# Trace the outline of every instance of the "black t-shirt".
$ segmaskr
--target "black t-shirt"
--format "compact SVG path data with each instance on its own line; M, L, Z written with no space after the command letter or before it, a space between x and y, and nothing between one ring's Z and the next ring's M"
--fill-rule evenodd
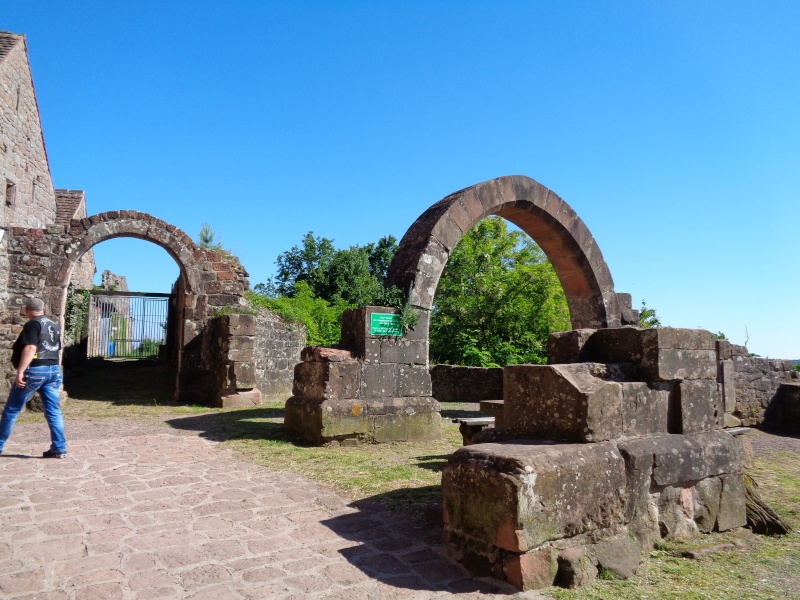
M26 322L22 331L15 342L12 348L12 365L17 368L21 359L22 351L25 346L32 345L37 347L37 353L29 366L50 366L59 364L58 356L56 353L55 358L38 358L38 349L40 340L42 324L39 320L31 319ZM47 355L52 357L52 353L48 352Z

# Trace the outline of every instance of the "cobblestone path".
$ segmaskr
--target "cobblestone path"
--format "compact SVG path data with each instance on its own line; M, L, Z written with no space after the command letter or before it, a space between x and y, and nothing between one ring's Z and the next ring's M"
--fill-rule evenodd
M242 462L207 439L154 426L139 429L129 421L68 421L69 454L66 459L41 459L41 452L48 447L47 428L41 423L19 423L0 460L0 598L52 600L191 598L196 600L333 598L352 599L507 598L516 594L491 580L477 580L438 554L438 532L429 528L416 528L400 515L349 508L345 499L299 476ZM516 595L525 598L541 597L531 593Z

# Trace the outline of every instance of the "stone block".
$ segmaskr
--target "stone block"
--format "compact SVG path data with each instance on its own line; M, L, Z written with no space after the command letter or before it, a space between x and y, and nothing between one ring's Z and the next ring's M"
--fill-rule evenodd
M408 341L401 338L395 339L383 339L380 343L380 362L384 364L390 363L412 365L427 365L428 361L428 345L427 341Z
M558 570L558 563L556 551L552 546L543 549L519 555L515 554L507 557L503 566L507 581L522 591L534 590L552 586Z
M666 383L622 382L622 417L623 421L622 430L622 435L626 437L636 437L654 433L668 433L668 416L670 397L673 385Z
M479 402L485 400L500 400L503 396L503 369L452 365L436 365L430 369L433 395L438 401L457 402Z
M719 430L687 435L656 435L620 442L619 449L625 459L629 474L634 475L652 470L652 482L657 486L681 485L686 482L698 481L709 477L742 472L742 451L738 442L726 432Z
M256 388L250 390L231 393L221 394L215 405L222 408L249 408L262 405L262 393Z
M257 379L255 365L251 362L233 362L229 368L229 380L234 388L238 390L255 388L257 384Z
M548 364L567 364L585 361L584 347L587 341L596 330L590 329L575 329L569 331L552 333L548 338L547 343L547 348Z
M391 364L368 364L364 363L361 367L361 388L358 396L365 398L387 398L399 396L397 389L397 365Z
M430 397L432 393L431 379L429 371L426 366L418 365L397 365L395 390L397 390L397 395L403 397L411 397L415 396L424 397Z
M432 398L402 398L340 399L323 400L293 397L286 402L284 426L317 445L353 439L371 443L398 441L424 441L438 439L441 435L441 419L438 403Z
M229 348L227 355L228 360L236 362L254 362L254 350L251 346L251 348Z
M670 425L670 431L674 433L692 433L722 428L724 411L720 408L719 392L715 381L703 380L684 380L676 383Z
M644 357L638 366L640 376L647 380L660 381L669 381L689 379L703 379L716 380L717 367L716 362L716 353L711 350L652 349L645 353Z
M736 393L735 370L735 363L731 360L722 360L719 364L719 377L722 389L722 402L725 413L733 413L736 408Z
M558 570L555 582L558 586L570 589L574 589L586 586L597 578L598 570L587 554L584 546L575 546L561 551L557 557L558 565Z
M451 456L443 472L442 485L448 529L478 542L518 553L528 552L547 542L607 528L622 523L624 519L626 471L624 461L611 441L592 444L554 444L541 441L478 444L462 447Z
M235 335L237 336L231 336L228 341L228 346L230 350L253 350L255 347L255 338L252 336Z
M256 335L256 320L254 315L244 314L227 315L228 325L228 333L232 336L252 336Z
M666 538L691 539L697 535L698 527L694 520L694 495L690 486L666 486L656 496L658 523L661 537Z
M583 360L602 363L637 363L643 359L643 330L639 328L626 327L611 329L600 329L594 332L584 344L583 353Z
M356 359L355 353L349 350L317 346L306 346L301 351L301 361L330 362L354 362Z
M295 365L294 372L293 396L319 400L339 398L343 399L358 398L361 381L361 368L359 362L302 362Z
M704 533L708 533L715 530L719 513L722 484L720 477L709 477L696 483L693 488L693 498L694 502L693 513L693 517L699 531Z
M596 442L621 437L623 429L622 390L620 383L603 378L612 376L612 369L607 366L587 363L560 365L513 365L504 368L504 408L506 425L511 435L541 437L577 442Z
M741 472L737 473L731 473L721 476L722 489L720 499L719 512L717 516L716 531L723 531L739 527L746 526L746 500L743 476Z
M641 553L637 543L629 537L625 536L595 544L587 548L588 553L597 563L599 567L609 572L620 579L628 579L633 576L642 560Z

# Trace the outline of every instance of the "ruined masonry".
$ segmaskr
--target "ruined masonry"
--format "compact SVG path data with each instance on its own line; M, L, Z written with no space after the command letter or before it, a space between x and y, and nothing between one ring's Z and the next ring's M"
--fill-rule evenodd
M445 542L450 552L476 574L495 576L527 591L556 584L573 588L590 582L602 568L621 578L630 577L655 540L672 537L687 538L698 532L722 531L746 525L742 448L735 438L723 430L724 400L717 379L719 345L711 333L703 330L625 328L575 331L552 335L547 349L551 365L513 365L504 368L504 429L487 429L475 436L474 443L453 453L443 473Z

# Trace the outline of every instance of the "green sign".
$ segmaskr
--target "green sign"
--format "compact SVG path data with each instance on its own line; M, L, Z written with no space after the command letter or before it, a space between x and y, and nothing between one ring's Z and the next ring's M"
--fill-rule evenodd
M385 336L402 336L402 325L400 315L388 313L370 313L370 335Z

